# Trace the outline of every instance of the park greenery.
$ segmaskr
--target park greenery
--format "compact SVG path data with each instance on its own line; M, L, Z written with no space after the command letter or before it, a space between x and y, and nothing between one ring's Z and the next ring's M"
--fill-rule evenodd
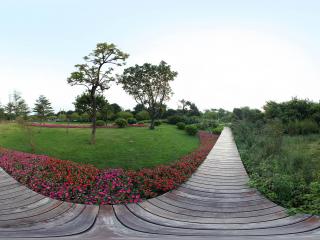
M250 178L251 184L273 201L282 205L288 208L293 212L299 211L318 214L320 213L320 126L320 103L316 103L308 100L293 98L292 100L280 103L272 102L267 102L263 108L263 112L257 109L243 108L234 109L233 114L232 128L237 146Z
M95 145L89 144L88 136L90 129L86 128L70 128L67 135L64 128L48 128L32 127L32 134L33 144L30 144L30 134L26 133L27 129L23 129L18 125L14 123L8 123L6 124L0 124L0 146L21 151L47 155L65 160L70 160L80 163L91 164L101 169L106 168L114 168L137 169L145 167L153 167L162 164L168 164L191 152L199 146L199 140L195 137L189 136L183 132L178 131L174 126L164 124L160 126L154 131L150 131L146 128L134 128L136 127L121 129L116 128L104 129L98 129L96 137L98 142ZM144 150L148 145L148 151Z
M188 168L183 168L184 177L174 184L180 183L187 178L205 157L202 153L201 158L195 165L192 153L203 147L196 136L202 136L206 143L205 152L209 152L213 143L208 142L212 137L221 133L225 125L230 125L240 154L250 178L250 184L273 201L289 208L291 212L304 212L320 214L320 104L306 99L293 98L289 101L279 103L272 101L266 103L261 110L247 107L235 108L232 113L224 109L209 109L201 111L192 100L181 99L177 108L169 108L166 103L172 95L171 83L177 75L166 62L162 61L157 65L146 63L125 68L121 74L114 74L115 66L119 70L124 64L129 55L119 49L113 44L99 43L89 55L84 57L85 63L75 65L76 69L66 81L71 85L80 85L85 87L85 91L78 95L73 102L74 109L54 111L50 100L42 94L30 109L20 92L15 91L10 95L9 102L4 106L0 104L0 146L9 149L38 154L46 155L64 160L93 165L95 174L100 169L118 168L134 170L172 164L175 178L180 172L175 168L180 164L176 161L183 155L188 156ZM110 82L117 82L136 102L134 109L125 109L116 103L109 103L105 93L110 87ZM161 193L157 185L155 192L143 193L149 197ZM150 170L153 176L157 170ZM166 184L172 180L166 177Z
M160 116L164 101L169 100L172 94L172 90L169 83L177 76L177 72L172 71L169 65L165 62L161 61L159 65L154 65L146 63L140 66L136 65L133 67L126 68L123 73L119 78L118 82L122 84L123 88L128 94L132 95L137 103L143 106L145 106L149 114L151 120L150 125L150 129L154 129L155 125L155 120Z

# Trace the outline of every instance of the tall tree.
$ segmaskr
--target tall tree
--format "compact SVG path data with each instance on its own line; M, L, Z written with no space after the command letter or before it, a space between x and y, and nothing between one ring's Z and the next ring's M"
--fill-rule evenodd
M44 95L40 95L38 99L36 101L35 106L33 110L41 120L42 121L43 121L49 116L53 114L54 114L53 109L50 102Z
M13 119L19 116L26 118L30 111L29 110L28 106L23 98L22 98L20 93L16 91L14 91L14 92L10 97L9 103L5 106L6 113L8 114L9 118L9 119Z
M185 114L186 113L187 101L184 99L180 100L179 99L179 104L180 102L181 106L178 107L181 108L182 114Z
M123 74L118 78L118 83L122 84L124 90L128 93L133 96L137 103L142 104L145 106L150 115L151 120L150 129L154 129L154 123L159 115L164 102L170 99L170 97L172 94L172 90L169 83L174 80L177 75L177 72L171 70L171 66L162 60L159 65L153 65L149 63L146 63L142 65L135 65L134 67L130 67L124 70Z
M101 94L106 90L110 88L110 83L116 79L112 75L113 70L114 70L113 66L121 66L125 64L125 60L130 56L128 54L123 52L117 48L114 44L102 43L98 43L93 51L89 55L84 57L84 61L87 63L74 65L77 69L77 71L71 73L71 76L67 79L68 83L72 86L77 85L81 85L85 87L87 91L90 96L90 101L92 110L91 112L92 126L91 143L95 144L96 127L97 113L97 106L96 95Z
M1 103L0 106L0 120L4 120L6 116L5 115L5 111L4 107L2 107Z
M193 116L199 116L200 114L200 112L198 108L195 104L196 103L193 103L189 101L186 102L186 103L189 108L188 113L188 115Z

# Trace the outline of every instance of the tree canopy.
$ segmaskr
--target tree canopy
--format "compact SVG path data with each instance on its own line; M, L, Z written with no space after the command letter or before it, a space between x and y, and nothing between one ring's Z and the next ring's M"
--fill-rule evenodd
M44 95L40 95L38 99L36 101L35 106L33 110L41 120L43 120L47 117L53 114L54 114L53 109L50 102Z
M123 89L134 98L137 103L143 105L150 115L151 121L150 129L154 129L154 125L155 119L159 116L164 102L170 99L171 95L173 94L170 86L170 82L174 80L177 75L177 72L171 70L171 66L162 60L159 65L155 65L148 63L141 65L136 65L132 67L126 68L123 73L118 79L118 83L122 84Z

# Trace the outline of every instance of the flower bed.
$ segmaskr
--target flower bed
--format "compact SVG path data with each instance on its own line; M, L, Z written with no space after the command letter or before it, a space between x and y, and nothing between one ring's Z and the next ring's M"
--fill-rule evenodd
M36 123L32 123L29 125L36 127L56 128L91 128L91 125L89 124L68 124L58 124ZM128 124L128 127L146 127L146 125L144 124ZM118 126L116 125L110 125L106 126L96 126L96 128L118 128Z
M107 169L101 170L91 165L79 164L71 161L61 160L46 156L20 152L0 148L0 166L13 177L20 182L35 191L44 195L55 199L78 203L91 204L117 204L122 203L137 202L145 198L154 197L170 190L174 189L189 178L206 157L217 140L217 135L213 135L205 132L199 132L200 146L193 152L183 157L177 162L167 166L160 166L150 169L145 168L137 171L118 169Z

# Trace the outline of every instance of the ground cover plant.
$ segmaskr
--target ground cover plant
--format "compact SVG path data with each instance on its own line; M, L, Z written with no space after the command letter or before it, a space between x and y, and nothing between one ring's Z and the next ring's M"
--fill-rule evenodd
M0 124L0 146L7 148L31 153L44 154L61 159L71 160L76 162L90 164L102 169L108 167L116 168L135 169L146 167L153 167L162 164L168 164L182 156L191 152L198 147L199 141L197 137L187 135L184 131L180 131L174 126L164 124L160 126L154 131L149 131L146 127L138 128L134 127L122 128L98 129L97 134L97 141L96 145L89 144L89 137L90 129L86 128L72 128L68 129L62 128L46 128L34 127L27 129L23 129L16 124ZM148 147L146 152L146 145Z
M282 119L266 116L259 111L246 108L236 110L235 118L232 124L232 128L236 143L245 166L250 176L250 184L255 187L266 196L273 201L289 209L291 213L299 212L303 212L315 214L320 214L320 134L307 131L303 132L295 132L295 134L288 130L289 123L296 121L303 122L313 118L316 114L305 115L305 119L295 119L292 115L293 112L297 116L301 116L298 111L294 111L293 107L288 107L296 104L290 103L286 104L285 112L291 113L291 120L286 122ZM277 115L288 116L280 111ZM302 126L298 124L299 130ZM296 103L295 98L292 102ZM298 108L304 111L304 108Z
M61 160L43 155L39 155L4 149L0 148L0 166L13 177L33 190L49 197L61 200L79 203L92 204L115 204L122 203L137 202L144 198L153 197L175 188L188 179L206 157L217 139L217 136L206 132L200 132L199 137L200 143L199 147L192 152L180 158L180 160L170 164L158 166L154 168L146 168L135 171L122 169L99 169L91 165L80 164L71 161Z

